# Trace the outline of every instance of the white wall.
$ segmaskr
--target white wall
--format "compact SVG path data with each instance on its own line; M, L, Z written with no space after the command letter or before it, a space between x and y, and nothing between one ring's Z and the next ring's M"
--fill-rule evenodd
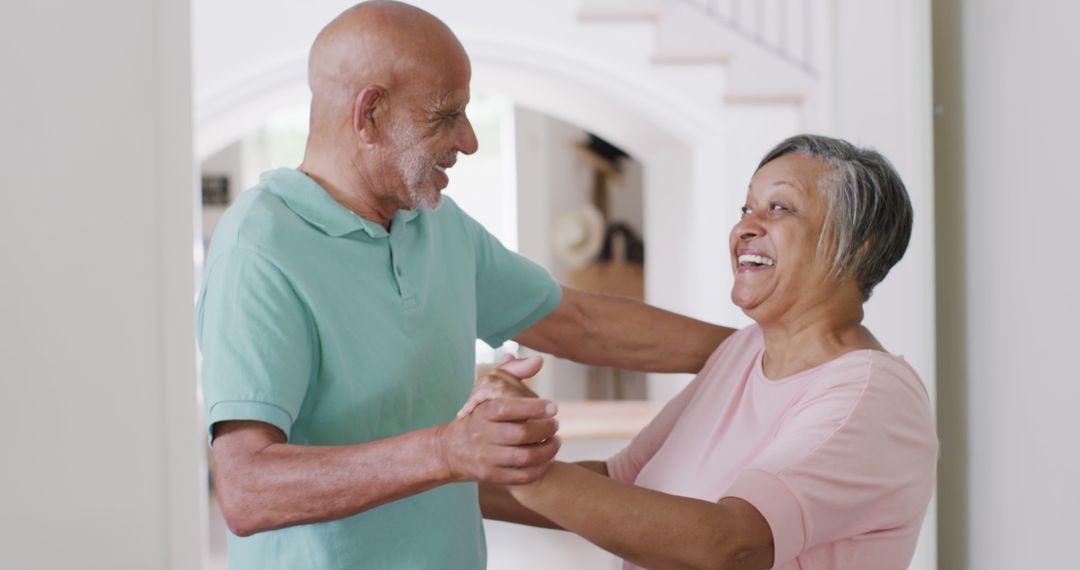
M192 331L194 179L192 175L188 1L109 0L98 2L59 0L51 2L5 2L0 10L0 185L4 204L0 211L0 431L6 435L0 476L0 569L197 568L201 563L199 474Z
M876 289L866 308L866 324L889 351L902 355L921 375L933 398L937 384L935 344L934 236L935 192L933 176L931 42L930 0L834 0L836 12L832 23L835 42L831 71L835 76L830 95L833 134L860 144L875 147L893 162L905 182L915 213L913 234L905 257ZM935 568L937 523L936 502L933 498L921 531L919 543L910 567L914 569Z
M1080 4L1065 1L945 0L935 3L935 92L942 111L936 126L938 207L939 337L939 422L943 441L940 480L941 520L941 569L1075 568L1080 494L1080 447L1076 408L1080 398L1080 378L1075 361L1080 317L1077 218L1080 207L1080 184L1075 173L1080 93L1080 42L1073 28L1080 19Z

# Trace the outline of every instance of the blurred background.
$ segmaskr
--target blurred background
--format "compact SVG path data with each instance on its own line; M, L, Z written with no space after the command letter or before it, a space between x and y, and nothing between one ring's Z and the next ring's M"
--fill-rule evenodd
M1080 4L1049 0L555 0L547 1L427 0L414 2L449 23L473 59L473 99L468 109L481 149L455 165L447 193L509 247L539 262L569 286L639 298L662 307L731 326L749 322L730 304L726 238L758 159L781 138L809 130L877 148L895 164L907 183L917 215L911 248L867 305L867 323L891 352L903 355L919 371L934 397L942 443L938 488L911 569L1066 568L1079 502L1080 463L1070 416L1080 388L1069 354L1080 314L1074 213L1080 211L1080 190L1070 170L1080 123L1080 42L1068 27L1080 18ZM47 3L7 3L0 7L0 268L0 428L10 436L0 483L0 568L224 569L224 532L210 487L191 310L206 251L221 213L267 169L299 164L307 129L306 55L318 29L352 3L344 1L58 0ZM690 379L684 375L646 375L549 359L533 386L559 402L566 460L603 458L618 450ZM489 568L615 568L615 559L574 536L498 523L488 525ZM479 343L478 366L520 349L512 343L494 349Z

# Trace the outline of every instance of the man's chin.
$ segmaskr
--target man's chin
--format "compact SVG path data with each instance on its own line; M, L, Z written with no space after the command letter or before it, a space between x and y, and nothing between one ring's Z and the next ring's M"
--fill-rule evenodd
M429 211L437 209L441 202L442 196L441 191L436 190L436 191L420 196L420 195L414 197L412 210L425 210Z
M440 206L442 197L441 194L436 194L435 196L429 199L423 200L419 205L419 209L423 210L432 211L436 209Z

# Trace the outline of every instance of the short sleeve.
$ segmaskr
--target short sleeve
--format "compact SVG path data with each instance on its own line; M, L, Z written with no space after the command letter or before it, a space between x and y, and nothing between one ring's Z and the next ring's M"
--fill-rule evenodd
M499 346L553 311L561 303L562 291L560 286L544 268L521 255L507 249L478 223L462 212L474 243L476 258L476 282L477 336L493 348Z
M858 359L800 400L788 413L773 441L736 479L725 495L750 501L768 522L773 534L777 567L816 546L880 530L899 528L923 517L933 486L938 446L928 399L917 376L902 364L884 361L891 357L884 355Z
M316 367L316 338L309 312L284 274L271 262L259 254L235 247L213 260L206 275L197 310L197 332L202 355L202 382L207 425L211 432L215 423L230 420L252 420L268 423L280 429L288 436L301 407Z

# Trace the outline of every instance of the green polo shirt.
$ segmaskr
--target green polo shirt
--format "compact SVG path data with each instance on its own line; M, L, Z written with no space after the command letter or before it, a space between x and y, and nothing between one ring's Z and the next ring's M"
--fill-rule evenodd
M258 186L242 194L222 218L215 234L197 310L197 331L203 358L202 379L207 425L226 420L258 420L279 427L294 445L339 445L364 443L449 422L469 394L473 382L476 338L496 347L552 311L561 300L561 289L543 268L508 250L446 196L435 211L398 211L388 231L342 207L311 179L292 168L264 173ZM484 569L486 553L475 483L447 485L336 521L292 527L245 537L229 536L230 567L234 570L391 568L396 569Z

